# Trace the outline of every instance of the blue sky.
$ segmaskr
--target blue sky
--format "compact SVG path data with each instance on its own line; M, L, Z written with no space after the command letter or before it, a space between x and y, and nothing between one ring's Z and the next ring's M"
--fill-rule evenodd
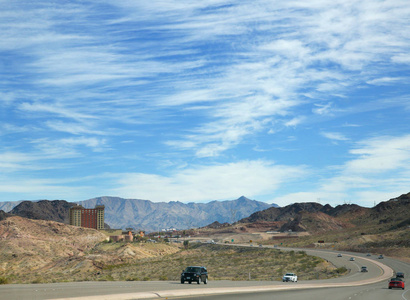
M82 200L105 195L160 201L202 202L235 199L242 195L252 199L285 205L295 202L319 201L333 205L352 203L368 206L410 192L410 5L407 0L275 1L170 0L150 1L108 1L1 1L0 20L0 201L48 199Z

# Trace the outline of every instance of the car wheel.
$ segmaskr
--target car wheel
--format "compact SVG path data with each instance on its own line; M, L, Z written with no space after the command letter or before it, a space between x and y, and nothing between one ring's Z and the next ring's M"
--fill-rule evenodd
M183 280L181 280L181 284L184 284L185 281Z
M389 289L392 289L392 287L389 287Z

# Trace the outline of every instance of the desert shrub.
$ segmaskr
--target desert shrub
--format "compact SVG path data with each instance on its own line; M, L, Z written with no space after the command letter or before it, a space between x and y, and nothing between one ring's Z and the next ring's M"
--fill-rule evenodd
M30 283L35 284L43 283L45 282L43 277L37 277Z
M127 276L126 281L139 281L140 279L139 278L135 276L130 276L132 277L128 277Z
M335 268L335 272L338 274L343 274L347 272L348 271L346 267L342 266L344 267L340 267L336 269Z
M112 275L109 274L99 279L99 281L114 281L114 279Z
M9 280L8 282L8 278L4 277L0 277L0 284L8 284Z

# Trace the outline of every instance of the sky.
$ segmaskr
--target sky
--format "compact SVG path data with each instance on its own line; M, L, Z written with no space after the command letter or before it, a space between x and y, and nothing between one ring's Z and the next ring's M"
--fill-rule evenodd
M408 0L331 0L289 1L269 0L237 1L212 0L192 1L179 0L137 1L17 1L0 0L0 201L55 199L79 201L101 196L114 196L159 202L180 201L185 203L236 199L243 195L251 199L284 206L296 202L317 202L334 206L349 203L370 207L410 191L410 4Z

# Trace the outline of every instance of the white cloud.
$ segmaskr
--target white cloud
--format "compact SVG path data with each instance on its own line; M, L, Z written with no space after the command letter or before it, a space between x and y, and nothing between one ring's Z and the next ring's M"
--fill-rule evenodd
M359 156L359 158L349 161L346 165L346 172L349 174L376 174L392 170L407 169L410 162L410 135L398 137L379 137L364 141L358 144L357 148L350 151L350 153Z
M285 123L285 126L289 127L293 127L298 125L304 122L306 118L304 117L296 117L290 120Z
M337 132L321 132L321 135L329 139L337 141L345 141L350 140L342 134Z
M181 202L193 201L226 200L235 195L246 195L250 197L272 193L284 182L289 182L304 175L306 171L304 167L296 167L276 165L270 162L264 161L243 161L239 162L222 165L204 166L196 166L180 170L169 176L162 176L151 174L132 173L124 174L112 174L112 176L117 177L119 188L112 190L113 194L121 195L123 197L136 197L148 199L155 201L183 201Z
M95 119L96 117L90 114L85 114L75 111L79 108L69 108L53 103L48 104L38 103L31 103L23 102L19 107L20 110L33 113L34 112L41 112L55 114L60 116L77 120L90 119Z
M279 121L278 116L282 116L297 108L303 101L298 100L309 91L320 98L325 94L342 95L353 83L369 81L360 70L367 65L403 56L402 50L408 46L401 36L409 26L403 21L408 11L403 2L377 4L373 2L335 1L331 3L291 1L284 3L261 1L252 4L223 1L204 1L196 4L176 1L162 1L148 4L129 1L113 2L107 1L107 5L112 6L113 16L107 19L89 18L89 6L92 5L96 15L103 14L95 4L62 4L52 8L31 5L28 10L17 13L13 5L7 6L8 23L3 23L3 43L7 49L32 49L29 63L23 65L33 76L33 82L46 87L83 87L93 92L84 98L84 92L77 88L70 90L73 95L69 99L58 95L56 103L24 102L19 108L31 112L46 112L79 120L92 118L91 111L98 111L101 118L112 118L112 112L121 115L127 110L129 117L123 118L122 122L129 122L134 116L130 112L142 102L149 103L153 111L163 108L211 102L202 121L197 123L190 135L179 134L181 138L196 136L193 151L202 157L205 152L213 156L238 145L246 136L259 132L266 118L278 119L278 126L293 124L288 120ZM86 101L91 97L107 100L107 90L114 87L128 91L130 86L144 86L158 81L151 96L154 101L146 102L134 92L119 99L132 98L125 106L111 106L111 110L104 110L104 101ZM331 115L333 104L310 98L316 107L313 112L319 115ZM210 53L200 47L213 42L226 51L221 53L229 60ZM72 24L83 24L86 20L94 31L80 26L77 31L61 31L68 23L66 16ZM141 38L152 31L162 37L161 48L152 40ZM71 134L81 131L98 133L105 130L72 128ZM41 13L43 17L41 23L35 17ZM216 127L221 128L212 133L208 130ZM321 68L322 63L331 67ZM160 93L164 89L172 92ZM18 45L16 40L25 42ZM298 116L299 121L306 116ZM130 33L136 42L129 38Z
M11 102L14 102L17 96L16 93L10 92L4 92L0 91L0 105L9 105L13 103Z
M97 135L106 135L107 133L103 131L89 129L88 127L81 124L75 123L70 123L59 121L47 121L46 124L50 129L62 132L65 132L70 133L76 135L86 134Z
M5 173L8 172L6 173L13 171L22 170L26 168L29 168L28 165L31 162L36 159L24 153L14 152L3 152L5 153L0 153L0 170Z
M346 203L353 203L370 207L382 201L385 201L403 194L408 193L410 178L410 135L402 136L384 136L366 140L356 143L356 147L349 152L354 156L341 165L316 172L324 178L317 185L304 191L294 192L271 198L270 202L285 205L296 202L320 202L323 204L330 204L334 206Z
M410 64L410 58L408 54L401 54L393 56L392 56L391 60L393 60L391 61L395 63L406 64Z
M387 85L395 83L398 81L400 81L404 79L400 77L381 77L383 78L378 78L370 80L367 81L368 84L377 85Z
M81 147L85 147L92 150L94 152L99 152L103 150L106 146L106 141L105 139L90 137L79 137L67 138L51 140L52 139L41 139L33 140L31 143L35 145L36 149L40 151L42 159L59 159L68 158L81 157Z
M332 113L332 103L329 103L325 104L313 104L318 108L314 108L312 111L316 114L321 115L331 115Z
M362 141L356 144L356 148L350 151L353 157L344 164L333 169L326 179L322 180L321 185L317 187L317 191L312 193L323 199L325 203L334 203L341 204L345 201L349 201L354 203L371 204L375 201L377 202L384 201L397 196L403 193L407 193L410 180L410 135L393 137L389 136L379 137Z
M118 35L105 35L105 43L98 45L94 42L101 39L102 31L85 31L79 34L60 33L53 36L42 35L44 39L62 41L53 48L34 52L38 57L29 66L34 72L46 75L39 81L44 85L78 85L85 86L98 84L126 86L136 82L141 78L148 78L167 73L176 74L189 70L192 74L189 87L183 77L165 79L165 83L173 81L174 93L157 97L155 103L165 106L187 105L200 102L216 102L209 110L209 122L198 124L197 139L207 141L196 145L196 153L206 153L210 147L220 151L210 151L215 154L236 146L245 136L261 130L249 123L257 124L267 117L281 115L298 106L298 91L304 84L321 93L342 92L355 81L364 80L355 75L348 77L335 68L320 69L311 67L317 63L338 64L349 70L358 70L370 62L380 60L380 55L388 55L391 44L397 49L399 38L392 29L387 33L380 22L389 20L390 15L386 13L387 7L396 14L405 13L402 3L375 5L370 1L359 4L348 1L329 3L317 2L303 3L295 1L280 4L261 1L254 5L221 1L205 1L199 4L182 4L177 1L163 1L159 3L139 4L126 1L122 3L107 2L124 15L117 20L107 20L99 24L103 28L113 26L117 29ZM217 64L216 57L206 56L197 49L193 53L187 43L205 43L209 41L225 44L224 40L234 39L239 35L243 35L245 39L240 52L233 55L230 63ZM138 24L143 32L156 31L164 34L166 50L148 48L148 41L140 42L139 48L132 45L134 52L127 52L127 45L122 43L123 24ZM67 106L50 109L40 104L25 104L21 108L30 111L48 111L75 118L89 117L87 113L68 111ZM53 19L53 13L64 14L64 10L45 11L46 20L43 24L39 23L24 25L47 33L58 25L58 19ZM217 132L201 139L201 133L216 122L223 132L225 126L237 128L234 132L241 133L236 142L229 141L230 137ZM194 59L182 57L174 62L162 60L170 49L172 54L191 51ZM68 12L75 11L76 22L88 16L86 7L70 5ZM317 103L313 112L320 115L331 114L331 103L325 104ZM254 29L262 39L255 40L247 32L249 24L258 24ZM141 20L159 19L156 24L144 25ZM193 70L207 68L204 74ZM390 23L395 28L403 22ZM209 69L215 72L208 79ZM140 22L132 21L137 14ZM178 32L179 34L165 35L170 32ZM14 26L11 32L19 31ZM259 10L259 4L266 9ZM286 27L279 26L285 21Z

